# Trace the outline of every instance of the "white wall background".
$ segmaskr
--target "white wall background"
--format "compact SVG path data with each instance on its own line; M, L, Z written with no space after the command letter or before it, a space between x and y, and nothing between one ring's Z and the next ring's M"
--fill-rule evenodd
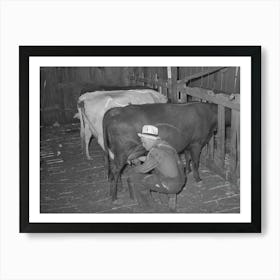
M178 279L280 279L279 258L280 249L279 168L279 104L279 57L280 43L279 21L280 5L279 1L141 1L83 1L9 1L1 0L0 4L1 80L0 119L1 123L0 226L0 279ZM18 45L99 45L97 44L116 45L146 44L189 45L262 45L262 119L263 217L263 234L133 234L19 234L19 165L18 152Z

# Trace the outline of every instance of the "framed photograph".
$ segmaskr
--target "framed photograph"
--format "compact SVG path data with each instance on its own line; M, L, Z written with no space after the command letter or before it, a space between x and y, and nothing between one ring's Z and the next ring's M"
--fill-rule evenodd
M20 232L102 232L106 233L129 232L141 233L182 232L261 232L261 46L19 46L20 110Z

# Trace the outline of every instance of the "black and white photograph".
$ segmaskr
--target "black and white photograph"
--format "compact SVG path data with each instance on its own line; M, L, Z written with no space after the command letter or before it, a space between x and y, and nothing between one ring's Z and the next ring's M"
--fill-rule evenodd
M49 67L40 67L40 213L47 213L213 213L240 213L240 207L240 72L240 66L218 67L214 65L210 67Z
M62 47L58 46L42 47L20 46L21 111L22 161L30 160L29 178L24 177L26 165L22 163L21 205L22 223L43 224L42 230L53 230L45 227L43 223L57 223L53 226L63 226L67 223L77 224L76 231L91 230L90 226L95 224L94 231L177 231L178 227L169 228L168 223L177 223L182 230L239 231L250 225L249 231L259 230L259 198L257 177L253 175L257 167L251 169L251 156L258 162L259 153L258 98L260 89L258 85L260 47L149 47ZM32 131L32 137L26 138L27 131ZM28 109L26 98L29 94ZM254 90L254 100L250 97ZM29 142L29 151L25 149ZM255 137L251 138L251 130Z

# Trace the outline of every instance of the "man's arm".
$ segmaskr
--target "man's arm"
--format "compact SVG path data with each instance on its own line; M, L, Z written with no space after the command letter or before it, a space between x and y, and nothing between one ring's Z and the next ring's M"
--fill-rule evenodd
M147 158L145 162L141 165L135 167L135 171L139 173L147 173L152 170L159 164L157 160L151 155L153 154L150 154Z

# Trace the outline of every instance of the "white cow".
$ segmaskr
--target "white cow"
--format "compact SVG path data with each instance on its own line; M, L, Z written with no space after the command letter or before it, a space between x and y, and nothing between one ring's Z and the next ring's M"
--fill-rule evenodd
M82 148L85 144L86 155L88 159L92 159L89 154L89 143L92 135L96 137L100 146L101 146L104 151L103 130L102 122L105 112L111 108L116 107L123 107L132 104L160 103L167 103L167 98L163 95L155 90L149 89L136 89L131 90L125 90L103 91L99 91L89 92L84 94L79 97L78 102L78 110L81 127L80 129L80 133L82 144Z

